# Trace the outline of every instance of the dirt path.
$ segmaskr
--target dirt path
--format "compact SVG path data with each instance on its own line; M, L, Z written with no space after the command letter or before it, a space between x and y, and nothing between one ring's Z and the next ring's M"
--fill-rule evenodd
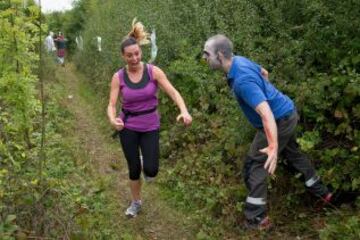
M106 105L99 109L82 96L84 93L83 85L87 85L81 80L85 78L76 72L73 66L69 64L64 68L58 68L57 73L58 77L62 80L66 91L67 105L70 111L74 116L76 120L76 132L75 137L76 147L86 152L85 156L91 164L100 177L115 176L111 186L105 190L111 198L110 200L117 206L117 212L114 219L109 219L113 227L119 229L119 239L148 239L152 240L173 239L197 239L194 235L194 226L188 218L170 208L165 201L159 198L157 185L153 183L143 185L143 211L136 218L128 219L124 216L124 212L129 203L130 196L129 193L127 167L119 143L112 140L109 136L109 132L105 133L103 126L106 119L105 113ZM122 229L132 233L130 237L121 235ZM101 116L103 111L103 117L100 121L96 116ZM115 165L117 168L110 167Z

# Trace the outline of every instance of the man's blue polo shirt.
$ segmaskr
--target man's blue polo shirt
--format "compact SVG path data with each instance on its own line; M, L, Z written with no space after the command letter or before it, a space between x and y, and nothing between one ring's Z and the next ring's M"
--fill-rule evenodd
M271 83L262 77L261 72L261 67L257 64L246 58L241 56L235 56L227 76L228 82L234 93L238 102L244 113L253 126L257 128L263 128L261 117L254 109L263 101L267 101L273 113L276 120L288 115L294 111L295 107L293 101L274 87Z

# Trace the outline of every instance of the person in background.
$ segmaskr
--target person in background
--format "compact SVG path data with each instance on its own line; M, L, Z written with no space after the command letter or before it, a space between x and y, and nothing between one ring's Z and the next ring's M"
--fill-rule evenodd
M54 33L50 31L48 36L45 38L45 42L44 43L46 51L50 54L51 54L56 51L56 49L54 40L53 36L54 38Z
M158 174L159 166L159 139L160 117L157 109L158 103L157 93L159 88L161 89L172 99L179 109L180 113L177 117L177 121L182 121L185 126L192 124L192 118L188 111L183 98L170 82L163 71L155 65L143 63L141 45L149 43L148 38L149 34L145 30L141 23L134 20L132 25L132 29L121 43L121 55L126 65L115 73L112 78L109 102L107 110L107 115L112 126L119 132L120 140L125 157L127 161L129 174L131 195L132 200L130 205L125 212L126 216L134 217L138 214L142 207L140 174L143 169L143 172L145 181L150 180ZM122 108L120 114L117 114L116 105L119 98L121 98ZM139 149L141 150L142 162L140 158L140 153Z
M66 40L61 32L60 31L55 41L57 48L57 54L58 62L63 66L65 66L65 58L66 44Z

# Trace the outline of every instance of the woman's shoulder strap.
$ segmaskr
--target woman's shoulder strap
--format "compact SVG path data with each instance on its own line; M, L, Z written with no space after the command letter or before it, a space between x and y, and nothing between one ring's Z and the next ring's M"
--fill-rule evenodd
M125 72L124 68L120 68L122 69L119 69L117 73L118 73L118 77L120 85L121 87L124 83L124 70Z

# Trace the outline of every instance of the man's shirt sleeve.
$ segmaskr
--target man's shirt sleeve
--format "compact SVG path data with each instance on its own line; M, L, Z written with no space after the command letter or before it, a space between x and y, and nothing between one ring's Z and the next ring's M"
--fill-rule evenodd
M246 81L236 81L234 84L234 92L236 96L242 100L247 104L254 109L262 102L267 100L266 96L265 95L262 90L255 81L252 81L250 76L250 78L246 79Z
M262 67L258 64L256 62L252 62L254 66L255 69L260 73L261 73L261 69Z

